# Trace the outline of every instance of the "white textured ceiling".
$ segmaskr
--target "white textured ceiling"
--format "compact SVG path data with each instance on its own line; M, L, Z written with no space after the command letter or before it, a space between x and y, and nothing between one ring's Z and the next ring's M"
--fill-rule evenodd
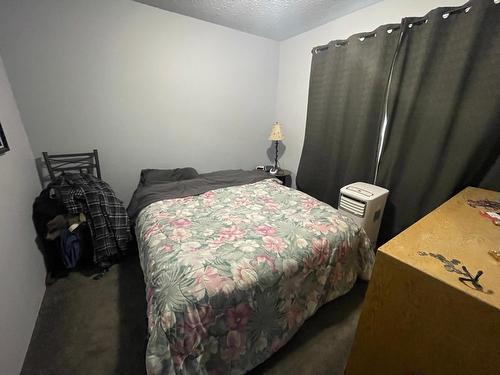
M181 14L276 40L283 40L306 31L381 0L134 0L139 2Z

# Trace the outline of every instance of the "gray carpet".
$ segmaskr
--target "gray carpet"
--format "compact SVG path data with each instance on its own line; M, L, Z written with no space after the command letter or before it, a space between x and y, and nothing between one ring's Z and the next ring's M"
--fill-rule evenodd
M77 272L47 288L21 374L53 375L68 374L76 375L127 374L139 375L145 373L144 360L146 341L146 320L144 286L142 272L136 255L132 255L114 267L100 280L94 280ZM367 283L358 282L350 293L324 306L311 318L304 325L288 344L264 363L253 370L251 374L342 374L350 351Z

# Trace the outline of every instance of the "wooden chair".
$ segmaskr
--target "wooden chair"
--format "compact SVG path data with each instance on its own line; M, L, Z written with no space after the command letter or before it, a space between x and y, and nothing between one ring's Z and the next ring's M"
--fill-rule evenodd
M43 157L51 180L53 181L57 178L56 173L63 173L67 172L95 174L97 178L101 179L101 174L99 162L98 151L94 149L93 152L86 153L64 154L50 155L46 152L43 152Z

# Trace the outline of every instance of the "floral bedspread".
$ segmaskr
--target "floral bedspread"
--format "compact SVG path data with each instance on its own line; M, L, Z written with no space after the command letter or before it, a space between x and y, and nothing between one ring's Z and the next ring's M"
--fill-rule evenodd
M197 196L159 201L143 209L138 218L136 229L142 266L146 280L149 329L150 336L147 348L146 363L148 374L238 374L246 372L265 360L287 342L304 322L323 304L349 291L358 277L369 278L375 257L365 233L349 219L341 215L333 208L303 193L282 186L274 180L267 179L256 183L213 190Z

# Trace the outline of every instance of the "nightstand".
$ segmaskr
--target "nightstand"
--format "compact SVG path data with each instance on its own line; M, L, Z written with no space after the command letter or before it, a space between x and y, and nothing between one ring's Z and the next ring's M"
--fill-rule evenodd
M284 186L291 187L292 183L292 179L291 172L288 170L281 169L275 174L272 175L281 180Z

